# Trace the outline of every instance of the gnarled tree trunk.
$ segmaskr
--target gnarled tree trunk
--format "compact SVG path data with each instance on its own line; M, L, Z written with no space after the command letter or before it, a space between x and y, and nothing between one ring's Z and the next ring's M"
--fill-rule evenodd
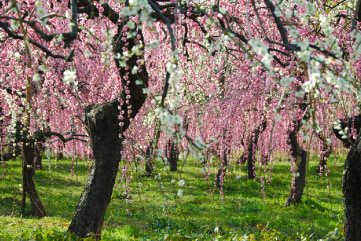
M360 136L361 120L361 114L348 119L339 120L337 124L334 127L334 133L343 143L345 147L351 147L346 160L343 174L342 185L343 196L344 214L344 237L346 241L360 240L361 234L361 163L361 142L359 136ZM358 139L354 138L356 136L349 136L351 127L355 129L357 134ZM345 131L347 126L349 130L340 135L340 130ZM347 136L347 138L342 138L343 134Z
M42 170L42 165L43 149L43 144L41 143L37 143L36 147L35 148L35 158L34 169L37 170Z
M95 161L92 166L88 179L75 211L74 217L68 229L80 237L85 237L91 234L100 235L104 219L104 215L107 207L110 201L121 157L120 153L121 149L121 140L119 137L119 122L118 118L119 112L118 108L119 104L116 100L110 103L88 106L85 110L84 117L91 139L91 145Z
M31 205L31 214L37 217L43 217L46 215L44 206L43 205L36 190L34 180L33 182L34 171L34 167L35 149L33 143L24 143L23 146L23 151L22 172L23 176L22 187L22 202L21 207L23 214L25 210L25 204L26 194L29 197Z
M145 175L149 177L150 176L153 174L153 170L155 165L155 151L158 147L158 145L160 137L160 124L161 126L160 120L156 120L156 122L155 124L153 138L148 145L146 150L145 165Z
M14 138L11 144L16 144L8 155L3 156L4 160L6 160L16 156L22 154L22 191L21 210L23 214L25 212L26 200L26 196L28 195L31 205L31 214L38 217L43 217L46 215L44 207L36 190L35 184L33 178L35 171L34 162L35 164L35 142L32 136L29 135L28 128L23 125L20 121L16 122L15 132L13 134Z
M261 124L252 132L249 143L248 142L248 147L247 151L248 151L247 159L248 179L254 179L256 178L255 171L255 156L259 138L259 136L265 129L267 125L267 121L265 120L263 120Z
M174 172L177 171L177 165L179 158L179 153L178 146L174 142L172 138L170 138L167 143L166 146L165 151L167 156L168 162L170 166L170 171Z
M316 133L316 136L320 139L322 147L321 150L321 157L316 171L319 173L324 171L323 170L326 168L327 164L327 161L330 155L332 150L331 149L331 145L328 144L326 138L323 134L324 133L318 132L320 133Z
M223 186L224 180L228 166L228 160L230 152L230 149L227 145L223 150L223 152L221 158L221 164L217 173L216 178L216 184L215 182L216 187L221 188L219 187Z
M294 203L299 203L301 200L303 193L305 185L306 179L306 169L307 157L307 153L304 149L300 149L298 153L299 154L294 155L295 161L297 168L296 177L295 175L294 185L293 185L289 194L288 198L284 204L284 206L289 206Z
M345 165L342 182L343 194L344 216L344 236L346 241L361 240L361 142L358 140L357 145L353 146L348 154Z
M294 182L290 192L288 198L284 204L284 206L288 206L294 203L299 203L302 197L305 185L306 180L307 152L300 147L297 140L297 136L300 129L302 125L302 120L309 118L307 111L307 104L305 99L304 102L299 104L299 113L293 121L290 126L288 132L288 139L287 144L290 146L291 156L293 160L296 165L296 175L294 178Z
M143 88L147 88L148 78L148 74L145 65L137 65L137 60L145 59L143 54L141 55L134 55L126 60L128 66L130 66L130 70L120 66L116 59L117 66L121 77L128 76L128 80L122 79L123 90L121 94L120 101L116 100L109 103L93 105L88 106L84 111L84 118L90 137L91 146L93 150L94 160L88 179L75 211L73 218L68 230L80 237L86 237L92 234L99 241L103 224L106 209L110 201L121 156L121 140L123 133L129 126L131 118L134 118L145 101L146 96L143 92ZM125 43L122 39L125 35L122 30L126 21L118 24L118 32L113 39L113 51L116 53L122 53L126 50L130 50L139 43L139 40L129 39ZM130 73L133 66L138 66L139 70L137 74ZM120 105L123 112L122 117L122 126L120 127L120 120L119 116L121 113L118 108ZM142 80L143 84L139 85L135 84L137 80ZM139 31L141 38L140 40L144 42L142 33Z

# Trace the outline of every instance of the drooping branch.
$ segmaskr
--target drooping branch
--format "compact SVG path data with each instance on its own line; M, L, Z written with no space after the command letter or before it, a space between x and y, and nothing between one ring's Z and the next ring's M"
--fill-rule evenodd
M283 43L287 45L287 46L291 46L288 44L290 44L288 39L287 32L286 28L284 27L282 22L280 18L280 17L275 14L275 7L273 3L269 0L264 0L265 5L269 8L274 19L277 27L281 36Z
M70 136L67 137L63 136L67 134L68 133L63 134L49 130L46 131L38 130L34 133L34 139L36 139L38 141L42 141L45 139L49 139L54 136L59 138L64 145L68 142L72 140L76 140L84 142L88 142L87 140L79 138L80 137L88 137L88 135L82 134L77 134L73 132L70 132Z
M63 36L63 40L66 46L70 46L71 42L76 39L79 30L77 20L78 16L78 9L76 0L71 0L71 31L63 33L47 34L39 29L36 25L37 21L27 21L23 19L19 20L27 24L37 33L38 37L46 41L50 41L56 37L56 36L61 34ZM28 40L28 42L35 46L45 53L47 58L48 57L63 59L67 61L70 59L70 56L64 56L55 54L50 50L46 47L33 39L17 34L11 30L6 22L0 21L0 27L7 33L10 38L21 40ZM53 15L48 15L51 16Z
M33 134L29 134L29 132L20 121L17 121L15 127L15 131L13 134L14 139L12 141L15 143L21 143L19 142L28 143L41 142L45 142L46 139L50 139L54 136L59 138L62 142L64 144L72 140L78 140L83 142L87 142L87 140L78 138L81 137L89 137L86 135L82 134L78 134L72 131L64 133L60 133L52 131L49 127L44 130L40 129L36 130ZM67 135L70 134L70 136L66 137L64 136Z
M37 47L45 53L47 57L51 57L57 59L62 59L66 60L67 58L66 56L60 55L55 54L46 47L43 45L32 39L28 38L29 43L30 43ZM10 30L5 22L0 21L0 28L4 29L4 30L8 35L10 37L14 39L23 40L25 40L24 36L23 36L16 34Z
M172 49L174 52L176 48L176 41L172 28L170 24L171 24L171 20L165 16L162 12L158 7L156 3L152 0L148 0L148 1L150 5L157 15L167 27L170 36Z

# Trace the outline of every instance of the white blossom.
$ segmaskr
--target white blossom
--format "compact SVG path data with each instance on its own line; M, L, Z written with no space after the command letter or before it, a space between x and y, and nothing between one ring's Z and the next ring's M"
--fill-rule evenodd
M333 129L340 130L342 129L341 125L341 121L339 120L338 120L334 122L333 125Z
M283 77L280 81L280 85L283 86L288 86L297 79L293 78L295 77Z
M1 31L0 32L0 42L4 41L5 39L5 33Z
M261 61L262 61L262 62L265 66L266 68L271 69L272 66L273 56L267 53L267 54L264 55Z
M308 1L307 0L306 6L306 10L309 15L313 16L316 12L316 8L315 6L312 2Z
M36 73L35 75L34 73L33 80L36 84L37 83L41 80L41 77L39 73Z
M134 75L138 73L138 67L135 65L132 70L131 73Z
M127 24L129 28L130 29L134 29L136 25L135 25L134 21L130 20L130 22L129 20Z
M294 1L296 5L301 6L302 6L306 3L305 2L304 0L296 0Z
M268 48L265 46L263 42L257 39L251 39L249 42L249 43L259 56L260 55L264 55L268 52Z
M63 35L61 34L57 34L54 38L55 41L58 42L62 42L63 40Z
M301 51L297 52L297 57L298 55L299 59L306 62L309 61L311 53L310 51L306 50L305 51Z
M177 193L178 198L179 197L182 197L183 195L183 190L181 189L179 189Z
M155 49L159 48L160 44L160 42L156 40L152 40L154 41L150 41L147 45L149 47Z
M295 29L294 28L290 28L288 32L291 37L295 39L296 39L300 36L299 32Z
M181 186L179 187L184 186L185 182L182 178L178 183L178 186Z
M64 73L63 81L65 84L69 84L74 83L74 82L76 78L76 71L75 69L71 69L69 70L65 70Z

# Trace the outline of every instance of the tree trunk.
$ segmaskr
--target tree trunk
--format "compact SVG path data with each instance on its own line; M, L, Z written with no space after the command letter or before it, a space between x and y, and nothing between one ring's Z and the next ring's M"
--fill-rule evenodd
M35 150L36 158L35 157L36 162L34 164L34 169L37 170L42 170L42 161L43 151L43 147L42 143L37 143Z
M284 204L284 206L289 206L294 203L298 203L301 201L305 185L306 179L306 173L307 153L306 151L301 149L299 154L297 156L298 159L295 161L297 166L296 177L295 175L294 186L293 185L290 192L288 198Z
M120 159L121 143L118 117L119 113L118 107L119 103L115 101L110 103L88 106L85 110L84 117L91 139L91 145L95 161L92 166L91 171L80 199L75 211L75 213L68 230L82 238L94 234L96 239L100 239L100 237L106 209L110 201L118 169Z
M258 142L258 137L254 136L255 134L256 133L252 133L251 136L248 146L247 165L248 175L248 179L255 179L256 175L255 174L255 158L256 144L257 146L256 142Z
M93 151L94 161L88 178L68 230L81 238L93 235L95 239L100 241L105 212L111 197L121 156L121 138L123 138L123 133L129 127L130 119L135 117L144 103L147 95L143 93L143 88L148 88L148 74L144 64L137 65L137 60L144 60L144 54L140 55L134 55L126 59L126 63L127 67L121 67L117 59L115 60L122 80L122 85L123 89L119 101L115 100L109 103L93 105L86 107L84 111L84 121L90 136L90 143ZM139 39L127 39L125 34L122 29L127 20L118 24L118 32L113 39L113 51L116 53L123 53L126 49L131 52L132 48L142 41L144 43L143 35L139 30L138 34L142 37ZM130 73L134 65L139 67L138 73L134 74ZM137 80L141 80L143 84L137 84ZM122 112L118 111L120 105Z
M153 145L151 141L147 147L146 152L145 169L145 175L148 177L152 175L155 163L153 161L153 150L152 145Z
M345 147L351 147L346 160L343 174L342 185L343 196L344 214L344 237L345 241L360 240L361 234L361 163L361 143L360 139L356 140L355 136L349 136L351 127L355 129L358 137L360 132L361 124L361 116L360 114L349 119L339 120L333 129L335 134L343 143ZM342 138L341 130L345 130L346 126L350 129L345 133L348 138Z
M27 143L23 145L23 153L22 172L23 176L22 191L22 206L21 204L22 214L25 210L25 204L26 194L29 198L31 203L31 214L37 217L43 217L46 215L44 207L40 199L36 190L34 180L33 182L34 169L33 164L34 166L34 157L35 159L34 151L35 153L34 147L32 143Z
M266 120L263 120L261 124L252 132L248 146L247 164L248 174L248 179L254 179L256 178L255 171L255 153L257 148L259 137L259 136L265 129L267 124Z
M220 188L222 185L223 187L224 179L227 169L228 165L228 156L230 152L230 150L228 146L225 148L224 148L222 157L221 158L221 165L216 176L216 187Z
M159 120L156 120L155 126L154 129L154 134L153 138L150 142L147 147L145 161L146 159L145 168L145 174L148 178L149 177L153 174L153 170L155 165L155 151L158 147L158 145L160 137L160 126L161 124Z
M290 148L291 156L296 165L297 170L296 171L296 175L294 178L294 182L292 185L288 198L284 204L284 206L289 206L294 203L299 203L301 200L306 181L307 154L307 152L301 148L298 143L297 136L300 129L302 125L302 120L305 120L309 118L309 114L307 113L307 109L308 105L306 102L306 96L304 101L299 104L299 112L295 118L292 122L288 130L288 138L287 143Z
M172 139L171 137L166 144L166 149L165 151L167 156L168 162L170 166L170 171L174 172L177 171L177 165L179 158L179 153L178 148Z
M327 161L331 153L331 145L328 144L325 136L320 132L315 135L320 139L322 147L321 150L321 158L318 165L317 170L316 170L318 173L323 172L327 165Z
M344 236L346 241L361 240L361 142L358 141L357 145L352 147L348 154L345 164L345 168L343 173L342 186L343 190L344 218Z

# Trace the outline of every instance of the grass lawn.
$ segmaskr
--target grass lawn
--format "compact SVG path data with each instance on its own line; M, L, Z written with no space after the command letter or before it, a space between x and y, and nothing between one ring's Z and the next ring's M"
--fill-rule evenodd
M201 166L188 159L187 163L180 162L178 172L168 173L159 165L154 177L145 177L133 168L128 170L127 177L132 181L125 187L126 180L121 178L121 171L126 162L122 162L112 200L107 210L102 236L103 240L269 240L317 240L325 237L336 228L342 227L343 214L341 184L344 158L330 157L329 164L330 175L321 177L316 172L317 158L312 158L308 165L307 181L302 203L289 207L282 207L291 187L292 175L289 162L275 161L272 165L273 170L261 168L257 168L257 180L246 180L246 166L233 165L228 169L223 190L214 187L216 169L212 169L212 175L204 177ZM43 160L43 170L37 171L34 179L41 199L46 209L47 217L39 219L31 217L29 208L23 216L20 212L21 191L20 193L21 171L19 160L6 162L0 184L0 240L27 240L35 237L36 233L66 231L86 180L89 164L83 160L74 162L67 160L59 161L53 160ZM127 200L125 192L126 188L132 189ZM186 182L182 187L178 185L181 178ZM264 176L265 184L261 184L261 176ZM181 188L184 196L178 197ZM31 205L27 199L27 208ZM332 183L331 189L326 187ZM272 182L268 181L271 176Z

